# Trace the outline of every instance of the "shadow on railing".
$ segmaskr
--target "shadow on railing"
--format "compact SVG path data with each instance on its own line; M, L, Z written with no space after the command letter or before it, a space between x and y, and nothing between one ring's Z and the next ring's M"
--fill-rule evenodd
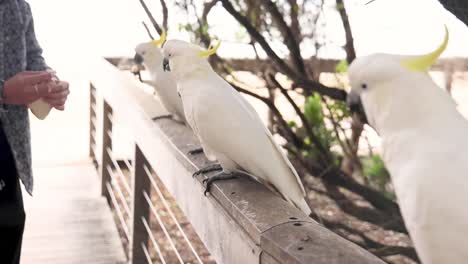
M189 129L171 120L163 119L154 122L151 118L164 113L160 103L142 90L129 73L124 73L103 59L96 62L90 88L90 155L94 161L101 177L101 190L115 213L124 244L131 264L150 263L214 263L213 259L219 263L384 263L365 250L324 228L255 181L247 178L215 183L208 198L203 195L203 175L192 178L193 172L209 163L202 155L190 156L185 153L199 145ZM119 157L113 150L113 126L117 116L120 124L130 131L134 145L134 157ZM190 230L192 226L198 237Z

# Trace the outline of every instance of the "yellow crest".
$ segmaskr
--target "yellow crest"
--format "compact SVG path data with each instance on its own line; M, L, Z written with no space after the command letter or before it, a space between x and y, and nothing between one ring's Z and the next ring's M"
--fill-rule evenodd
M449 38L449 32L447 27L445 24L445 37L443 43L434 51L430 53L414 58L403 60L401 63L404 67L410 70L415 71L420 71L424 72L429 70L430 66L433 65L446 48L448 44Z
M201 51L197 54L201 57L207 57L211 55L215 54L219 47L220 47L221 41L217 41L219 42L215 45L217 46L211 47L213 45L210 45L209 49L205 51Z
M165 42L166 38L166 32L167 31L163 30L160 36L160 39L158 40L151 41L150 43L155 46L159 47Z

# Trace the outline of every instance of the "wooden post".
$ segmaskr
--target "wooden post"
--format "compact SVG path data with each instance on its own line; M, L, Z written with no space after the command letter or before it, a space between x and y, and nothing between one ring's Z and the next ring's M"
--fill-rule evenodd
M96 88L92 85L94 84L90 83L90 95L89 93L90 99L89 103L90 101L89 111L90 109L89 122L90 125L89 130L89 154L96 169L98 168L97 159L95 152L95 150L97 146L95 137L97 128L96 127L97 124L95 123L97 119L96 118L97 114L95 110L96 108ZM94 109L93 107L94 104Z
M105 196L109 204L111 204L110 197L106 187L106 183L110 181L110 176L106 166L112 164L111 158L108 153L107 149L109 148L112 149L112 140L111 136L112 128L112 121L110 117L112 116L112 109L110 105L104 100L103 104L102 119L103 117L102 144L102 154L100 170L101 182L101 195Z
M129 250L130 250L130 264L146 263L146 258L141 245L148 246L148 238L149 236L142 221L142 216L146 219L148 223L150 222L149 217L149 206L143 194L145 191L151 198L151 185L147 174L144 169L146 163L146 159L137 144L135 145L135 149L134 172L132 176L132 186L133 190L132 197L132 205L131 212L132 210L131 229L131 238Z

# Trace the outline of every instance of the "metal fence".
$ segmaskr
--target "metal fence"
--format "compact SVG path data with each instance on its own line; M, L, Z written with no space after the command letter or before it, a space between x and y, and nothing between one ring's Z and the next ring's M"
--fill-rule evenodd
M203 175L192 178L193 172L209 163L202 155L194 156L187 155L188 151L199 145L189 129L171 120L163 119L153 122L152 117L164 113L160 104L142 90L129 74L120 71L107 61L101 60L95 63L90 88L90 154L97 166L101 180L101 190L114 211L131 264L150 263L202 263L211 261L203 251L207 249L216 263L384 263L377 258L359 247L324 228L258 183L248 178L215 183L209 196L203 196ZM120 159L113 151L113 127L116 115L131 132L134 143L134 157ZM189 233L180 221L188 221L198 235ZM180 208L184 216L174 212ZM172 203L172 198L177 204L176 208ZM199 238L205 246L199 244Z

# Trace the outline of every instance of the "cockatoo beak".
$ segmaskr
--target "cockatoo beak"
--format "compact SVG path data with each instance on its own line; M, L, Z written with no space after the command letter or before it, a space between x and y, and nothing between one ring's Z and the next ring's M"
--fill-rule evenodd
M358 109L359 105L361 105L360 95L354 91L352 91L348 93L347 98L347 102L348 106L352 112L356 112Z
M136 64L140 64L141 65L143 63L144 59L140 54L136 53L134 57L134 61Z
M170 72L171 70L169 62L169 59L168 58L164 58L163 61L163 70L166 72Z
M348 93L347 98L347 104L351 112L357 114L363 123L368 123L367 121L367 117L364 110L360 96L357 92L353 91L352 91Z

